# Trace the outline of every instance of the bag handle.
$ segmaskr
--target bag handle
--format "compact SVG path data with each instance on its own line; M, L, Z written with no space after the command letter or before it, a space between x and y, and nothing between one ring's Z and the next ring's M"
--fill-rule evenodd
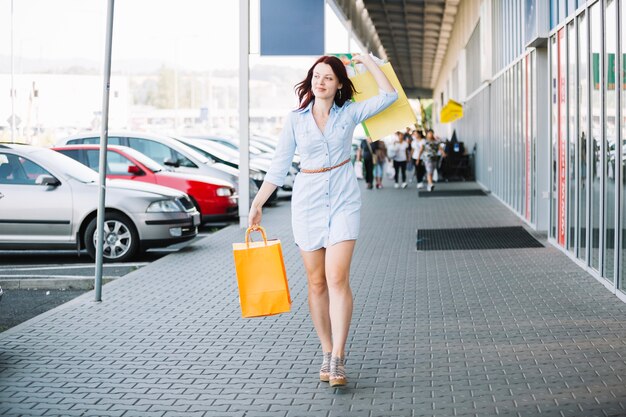
M261 226L255 226L254 228L252 227L248 227L246 231L245 240L246 246L249 247L250 239L250 233L257 231L261 233L262 235L265 246L267 246L267 239L265 229Z

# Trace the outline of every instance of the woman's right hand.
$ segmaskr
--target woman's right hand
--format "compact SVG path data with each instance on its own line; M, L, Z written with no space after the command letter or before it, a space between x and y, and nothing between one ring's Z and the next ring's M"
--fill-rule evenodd
M250 209L249 216L249 227L256 229L257 226L260 226L262 215L262 210L253 205Z

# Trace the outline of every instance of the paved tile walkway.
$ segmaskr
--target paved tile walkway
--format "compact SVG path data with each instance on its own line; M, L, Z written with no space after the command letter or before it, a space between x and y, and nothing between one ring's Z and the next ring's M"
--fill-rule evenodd
M398 190L388 187L382 190L363 191L362 234L357 246L352 273L355 308L346 364L352 381L347 389L335 390L316 380L319 363L318 343L307 313L304 271L291 236L289 202L265 211L264 222L271 236L281 238L294 303L292 313L264 319L240 319L230 243L243 239L243 232L233 225L104 287L102 303L94 303L90 293L0 335L0 415L51 416L316 416L381 416L626 416L626 305L551 245L536 249L416 252L416 228L520 225L520 221L493 197L419 198L415 189Z

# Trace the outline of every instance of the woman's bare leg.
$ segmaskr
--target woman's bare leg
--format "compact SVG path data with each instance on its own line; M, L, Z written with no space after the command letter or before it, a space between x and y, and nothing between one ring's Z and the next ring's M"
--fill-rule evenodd
M301 250L301 254L307 274L308 282L308 299L310 312L313 323L321 343L323 352L332 352L333 346L331 332L331 324L329 312L329 293L325 273L325 257L326 249L324 248L314 251L305 251Z
M350 264L356 241L350 240L341 242L331 246L326 249L325 263L326 280L328 284L328 289L330 304L330 317L333 339L333 346L332 355L343 358L345 354L345 346L352 316L353 306L352 292L349 283Z

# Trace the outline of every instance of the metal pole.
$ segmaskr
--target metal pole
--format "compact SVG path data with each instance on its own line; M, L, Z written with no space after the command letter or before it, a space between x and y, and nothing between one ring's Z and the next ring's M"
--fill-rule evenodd
M11 18L11 29L10 52L11 58L10 69L11 73L10 80L11 88L10 86L11 106L11 143L15 142L15 98L14 75L14 0L11 0L10 10Z
M239 132L240 139L239 190L239 205L240 227L247 227L250 201L249 194L249 96L249 0L240 0L240 19L239 24L240 28L239 63Z
M102 114L100 142L99 163L99 191L97 221L97 229L95 283L95 301L101 301L104 233L103 234L105 215L106 175L107 146L108 138L108 122L111 68L112 38L114 11L114 0L108 0L107 17L107 28L105 48Z

